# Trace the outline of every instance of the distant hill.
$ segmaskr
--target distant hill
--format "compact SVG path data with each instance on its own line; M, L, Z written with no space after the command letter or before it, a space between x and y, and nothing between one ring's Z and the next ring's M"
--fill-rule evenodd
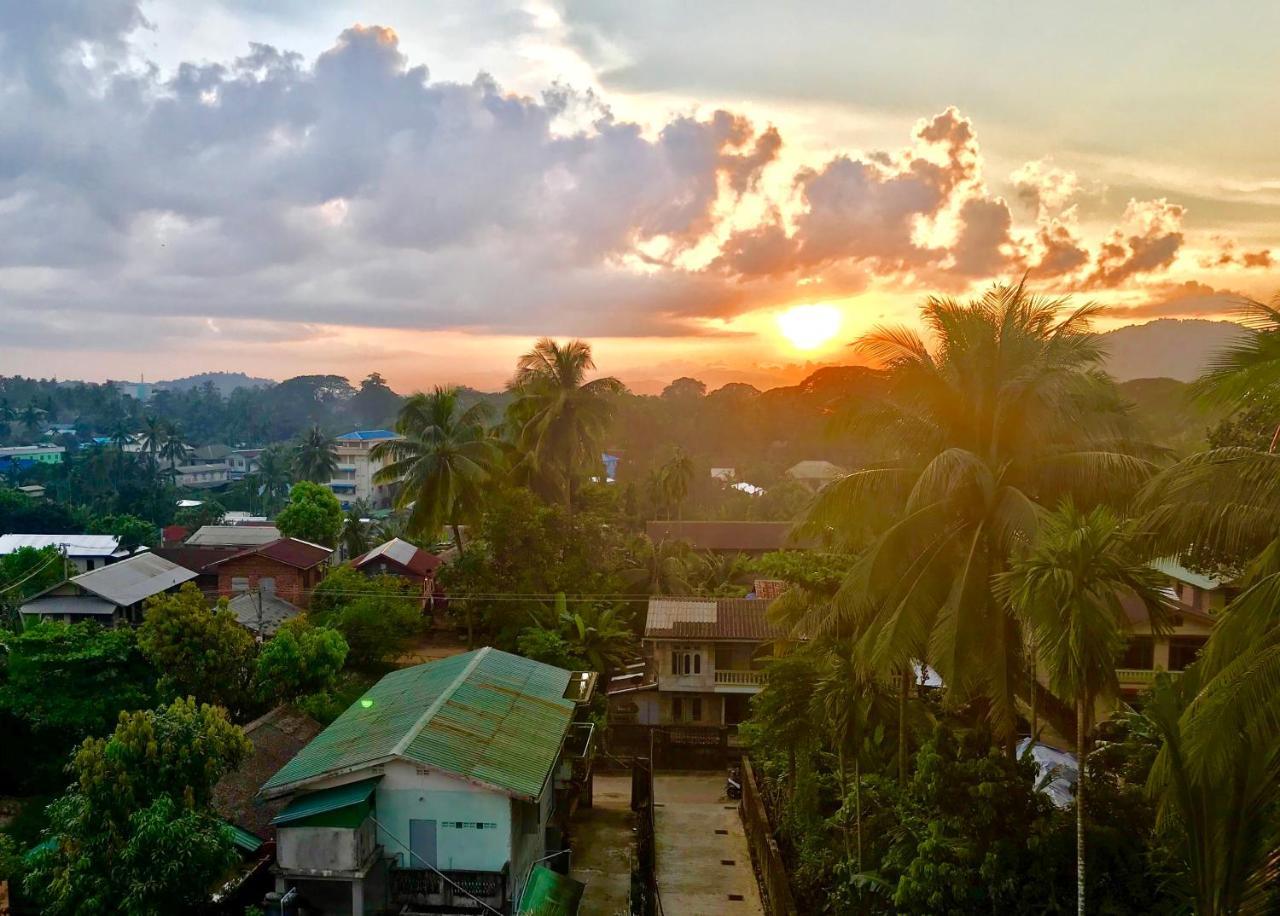
M1166 377L1188 382L1197 377L1215 352L1228 345L1241 334L1241 327L1233 322L1198 319L1160 319L1145 324L1122 327L1102 334L1110 352L1106 369L1120 381Z
M178 379L156 382L155 388L176 391L183 391L203 386L207 382L211 382L225 397L238 388L272 387L278 382L270 379L252 377L240 372L206 372Z

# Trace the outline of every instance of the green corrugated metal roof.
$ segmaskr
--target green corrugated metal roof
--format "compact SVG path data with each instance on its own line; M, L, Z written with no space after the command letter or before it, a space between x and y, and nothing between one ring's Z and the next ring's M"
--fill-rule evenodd
M381 777L380 776L298 796L272 820L273 825L294 822L320 814L363 803L369 799Z
M244 852L251 854L255 853L263 846L264 842L260 837L228 821L223 820L224 825L230 829L234 845Z
M1174 579L1204 590L1210 591L1215 590L1223 584L1221 580L1197 573L1183 566L1173 559L1169 558L1162 558L1151 563L1153 567Z
M562 875L539 864L533 868L522 895L518 912L519 916L576 916L586 886L582 883Z
M277 790L340 770L349 771L396 757L490 785L520 797L537 798L556 761L564 734L572 717L575 703L563 697L571 672L490 648L486 648L394 672L383 678L268 781L263 791Z

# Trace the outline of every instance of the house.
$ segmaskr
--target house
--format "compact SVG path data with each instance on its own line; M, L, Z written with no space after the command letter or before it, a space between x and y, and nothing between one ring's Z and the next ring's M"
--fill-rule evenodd
M53 619L70 623L86 620L95 620L106 624L141 623L145 599L176 590L181 585L196 578L197 574L151 552L143 552L123 560L76 576L32 598L19 608L21 614L48 620Z
M44 443L39 444L0 447L0 472L8 472L14 470L25 470L37 464L57 464L62 463L65 447Z
M309 605L311 592L323 578L333 552L331 548L294 538L279 538L266 544L247 548L210 564L209 568L217 570L219 595L229 597L256 591L268 592L298 607L305 608Z
M189 547L234 547L242 549L265 544L280 539L281 535L278 529L269 525L205 525L196 530L184 543Z
M175 482L178 486L190 489L214 489L225 485L229 480L227 463L223 462L205 462L197 461L178 465L175 469Z
M632 671L615 680L609 691L610 722L655 726L685 725L702 726L734 726L747 718L749 701L764 685L764 663L774 650L773 643L786 637L784 628L772 624L765 616L769 601L741 598L651 597L649 603L643 640L645 656L644 674L638 678Z
M385 909L396 911L471 912L477 899L496 911L509 914L535 864L548 855L548 828L552 827L569 756L590 755L590 740L574 742L576 712L589 698L589 677L488 648L388 673L264 784L260 798L290 801L273 819L277 843L277 893L293 891L310 913L359 915Z
M392 431L383 429L352 431L336 438L337 473L328 484L345 510L354 503L363 500L375 509L390 508L395 494L395 484L376 484L373 479L385 463L370 456L370 452L377 444L402 437Z
M833 481L845 476L846 470L826 460L804 460L795 464L785 472L786 476L804 485L812 491L817 492Z
M1171 587L1181 602L1192 610L1215 617L1240 591L1239 587L1229 580L1192 571L1174 560L1166 558L1151 564L1169 577Z
M91 571L127 556L127 552L121 550L119 537L109 535L66 534L0 534L0 555L8 555L22 548L44 549L49 546L61 551L80 573Z
M285 799L263 802L255 797L260 786L323 730L319 722L294 707L284 704L242 727L252 746L251 753L236 770L224 775L214 788L212 803L215 813L231 827L236 847L244 863L242 870L220 901L223 911L242 912L246 907L259 903L275 882L269 870L274 861L275 829L271 822L287 803Z
M165 546L152 549L152 553L197 573L195 584L207 595L216 594L218 585L218 569L212 565L220 560L228 558L240 552L241 548L233 547L193 547L181 543L175 546Z
M444 561L439 557L400 538L393 538L351 561L354 568L368 575L386 574L399 576L419 583L424 600L435 594L435 574Z
M798 541L791 536L792 522L728 521L653 521L646 522L646 534L655 543L665 540L684 540L696 549L722 553L741 553L755 556L787 548L802 548L813 546L806 540Z
M260 465L259 460L263 449L237 449L227 456L228 471L229 477L233 481L242 479L246 476L257 472Z
M1146 606L1135 597L1127 596L1121 600L1131 627L1127 648L1116 669L1122 695L1128 698L1135 697L1151 684L1157 671L1166 671L1176 675L1182 672L1198 657L1213 630L1214 618L1179 599L1171 618L1171 633L1154 633Z
M46 487L38 484L30 484L17 487L17 490L33 500L40 500L44 498L46 494Z

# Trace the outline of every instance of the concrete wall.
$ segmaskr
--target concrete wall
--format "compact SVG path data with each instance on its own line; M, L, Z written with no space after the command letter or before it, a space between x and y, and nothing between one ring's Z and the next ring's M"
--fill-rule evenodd
M277 860L284 869L354 871L359 869L371 854L376 843L373 821L367 819L358 829L323 827L281 827L277 829Z
M658 678L659 691L711 691L714 687L715 652L713 643L693 643L658 642L653 644L653 656ZM698 657L699 661L698 673L683 674L683 657L687 654ZM681 657L681 674L672 674L672 653L678 653Z

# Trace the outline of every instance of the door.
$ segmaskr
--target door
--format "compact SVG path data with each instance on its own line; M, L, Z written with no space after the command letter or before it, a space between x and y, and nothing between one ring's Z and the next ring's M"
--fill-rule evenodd
M410 831L410 860L407 864L408 868L424 869L428 866L437 867L437 820L411 819L409 823Z

